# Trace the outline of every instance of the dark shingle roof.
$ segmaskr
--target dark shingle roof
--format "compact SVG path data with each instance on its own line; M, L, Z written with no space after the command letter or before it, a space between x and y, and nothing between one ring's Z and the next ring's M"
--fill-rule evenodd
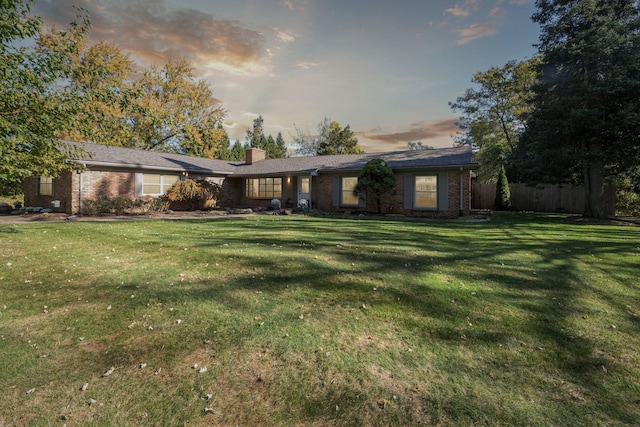
M175 154L116 147L90 143L83 143L63 141L67 144L84 149L89 154L89 158L79 159L73 158L74 161L91 166L102 166L175 171L186 171L194 173L232 174L236 168L231 162L221 160L204 158Z
M264 160L250 165L238 164L235 175L245 176L274 175L286 173L308 173L317 171L318 173L344 171L360 171L369 160L377 158L383 158L392 169L417 169L461 166L468 167L473 165L471 158L471 149L467 147L426 150L409 150L392 152L304 157L300 157Z
M383 158L392 169L400 170L451 167L472 167L471 151L469 147L422 150L411 150L377 153L284 158L262 160L249 165L242 163L174 154L117 147L88 143L82 143L65 141L64 143L77 147L82 147L89 154L90 158L72 160L91 166L115 167L137 169L177 171L218 175L255 176L352 171L359 171L370 159Z

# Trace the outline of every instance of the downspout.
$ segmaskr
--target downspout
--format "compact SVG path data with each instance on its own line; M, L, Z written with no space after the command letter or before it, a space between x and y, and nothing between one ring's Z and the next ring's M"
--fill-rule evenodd
M464 183L463 178L464 174L462 166L460 169L460 216L464 216L464 197L463 199L464 191Z
M83 173L82 171L78 171L79 177L79 214L82 215L83 213L83 178Z
M312 208L312 200L313 196L312 189L313 173L310 173L309 180L309 195L308 206L308 210L311 210Z

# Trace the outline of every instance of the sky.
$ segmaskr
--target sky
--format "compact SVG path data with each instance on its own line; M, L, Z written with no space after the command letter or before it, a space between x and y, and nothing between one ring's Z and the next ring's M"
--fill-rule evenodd
M452 146L458 115L448 105L472 86L473 73L504 65L508 60L523 60L534 56L540 28L529 19L535 10L534 0L152 0L36 0L32 11L43 19L45 26L67 27L77 13L74 5L88 10L92 19L91 40L111 42L128 53L140 65L164 65L169 58L186 58L194 66L197 77L206 81L227 111L225 125L231 140L245 141L246 131L258 115L263 116L265 134L276 136L280 131L288 145L296 134L296 128L316 134L318 124L326 117L354 130L364 151L371 153L406 149L409 140L437 148Z

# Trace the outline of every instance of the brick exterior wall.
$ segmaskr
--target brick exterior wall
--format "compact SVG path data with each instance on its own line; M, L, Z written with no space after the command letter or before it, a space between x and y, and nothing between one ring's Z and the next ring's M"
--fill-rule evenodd
M243 179L236 178L234 179L230 178L226 178L222 185L223 195L222 199L218 204L219 206L224 207L231 208L240 206L240 200L242 193L242 185Z
M315 176L312 184L315 190L315 208L323 211L332 212L339 212L340 208L333 206L333 175L320 175L316 177Z
M119 197L127 199L135 199L135 173L127 172L99 171L89 170L82 173L82 196L83 200L90 199L94 200L100 197L113 198Z
M245 150L245 163L248 165L264 160L265 160L266 156L266 151L258 148L249 148Z
M34 207L50 208L54 211L59 212L72 213L72 208L71 203L73 191L73 173L65 173L53 180L53 195L50 196L38 195L38 186L39 178L34 176L26 179L23 185L24 197L24 202L25 206ZM54 201L60 201L60 207L56 208L53 204Z
M54 180L54 194L50 196L38 196L37 191L37 177L27 178L24 187L25 205L52 208L53 200L61 200L61 207L57 211L73 214L81 212L79 187L82 181L82 200L95 199L101 196L111 198L119 197L135 199L135 172L87 170L82 173L66 173ZM448 209L443 211L404 209L404 189L405 173L396 173L396 186L382 197L382 214L389 214L441 218L455 218L461 214L469 214L471 207L471 188L470 171L448 170ZM313 178L312 184L312 207L326 212L351 212L356 211L377 212L377 206L371 194L367 198L366 207L345 207L333 206L333 179L335 175L323 174ZM223 196L217 205L221 207L271 207L271 199L249 199L244 197L244 178L227 178L222 180ZM297 182L294 176L289 184L283 176L283 196L281 200L283 207L289 197L294 203L297 199ZM463 181L463 204L460 208L460 182L461 176Z
M466 215L470 213L471 203L470 187L471 183L469 170L461 171L448 171L448 209L444 211L405 209L404 204L404 187L405 173L395 173L396 183L394 188L381 197L382 214L398 214L412 216L443 218L456 218L461 214ZM316 179L317 198L316 205L318 209L330 212L377 212L377 204L372 195L367 195L366 202L366 207L347 207L333 206L333 175L321 175ZM460 203L460 183L461 175L463 182L463 205L461 210ZM343 176L355 176L346 174Z

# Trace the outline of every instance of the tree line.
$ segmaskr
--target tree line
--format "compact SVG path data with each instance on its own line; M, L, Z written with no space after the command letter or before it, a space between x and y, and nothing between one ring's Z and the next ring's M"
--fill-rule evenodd
M640 211L640 75L640 3L636 0L536 0L536 12L531 19L541 26L537 55L531 59L509 62L503 66L476 73L471 81L476 85L450 104L454 111L462 113L458 142L472 146L479 164L478 177L483 182L497 182L504 167L510 181L530 183L567 182L584 184L586 193L585 216L601 218L606 216L604 209L604 184L615 179L627 193L617 193L636 202L636 210Z
M636 0L536 0L536 12L531 19L542 27L535 58L509 62L474 75L471 88L449 105L462 115L457 143L473 146L479 166L478 174L480 181L496 182L503 167L509 180L528 183L567 182L583 184L587 191L585 216L604 217L604 183L614 179L626 193L627 202L640 206L640 1ZM0 193L17 188L27 175L55 176L74 167L66 162L70 154L59 149L60 138L134 148L241 161L247 146L263 148L271 159L289 154L282 135L265 135L262 115L255 119L243 142L231 142L223 124L227 113L204 80L198 80L189 61L171 59L162 66L138 67L123 50L106 42L89 43L90 15L82 9L68 28L43 31L41 19L30 14L31 0L6 0L0 3L0 180ZM352 129L326 117L314 133L296 126L289 150L299 155L325 155L363 152ZM429 149L420 142L409 142L408 149Z
M223 124L228 112L214 96L208 82L196 78L193 65L185 59L170 59L162 66L141 67L134 62L125 51L105 41L89 43L91 19L87 11L79 9L75 20L65 29L43 29L42 19L31 15L32 0L7 0L0 3L1 22L0 35L0 195L19 192L23 178L32 175L55 176L74 167L65 161L71 155L82 155L81 151L74 153L61 151L59 140L64 139L116 146L238 161L244 160L246 148L250 146L265 149L267 158L285 157L288 153L282 133L276 136L264 135L264 119L260 115L247 132L245 141L231 142ZM293 142L298 154L313 155L360 152L357 139L348 126L343 128L337 121L330 121L320 135ZM302 149L312 144L318 145L314 150Z

